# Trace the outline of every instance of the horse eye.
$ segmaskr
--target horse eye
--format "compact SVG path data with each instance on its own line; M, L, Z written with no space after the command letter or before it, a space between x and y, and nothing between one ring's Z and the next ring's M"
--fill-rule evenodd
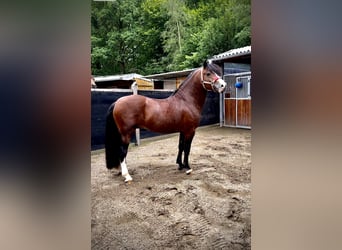
M210 76L212 74L210 73L206 73L206 76Z

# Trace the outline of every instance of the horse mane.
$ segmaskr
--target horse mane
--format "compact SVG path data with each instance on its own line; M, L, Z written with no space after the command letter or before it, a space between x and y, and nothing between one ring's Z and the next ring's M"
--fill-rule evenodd
M193 71L187 76L187 77L180 85L171 95L172 96L174 96L180 89L184 88L184 87L189 80L192 76L193 74L197 69Z
M208 70L213 72L222 77L222 70L220 66L216 64L212 63L208 63L207 66ZM192 77L193 73L198 69L196 69L190 73L187 77L180 85L171 95L172 96L174 96L180 89L184 88L184 87L191 77Z

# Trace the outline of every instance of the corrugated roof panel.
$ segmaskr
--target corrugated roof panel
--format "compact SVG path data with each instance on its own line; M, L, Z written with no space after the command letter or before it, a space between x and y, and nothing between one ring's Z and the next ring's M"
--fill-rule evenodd
M246 47L236 48L238 49L233 49L217 55L215 55L210 59L213 61L223 59L230 58L243 55L251 54L251 46L244 46Z
M105 76L100 76L94 77L96 83L97 82L109 81L126 80L134 80L136 78L140 78L143 76L135 73L130 73L132 74L113 75Z
M157 74L149 75L145 76L145 78L152 79L161 79L177 77L190 74L191 72L195 70L196 69L185 69L187 70L177 71L169 72Z

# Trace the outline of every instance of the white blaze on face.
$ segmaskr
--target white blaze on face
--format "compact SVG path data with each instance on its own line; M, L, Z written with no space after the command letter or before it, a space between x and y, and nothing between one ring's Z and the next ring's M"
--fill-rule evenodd
M215 84L215 86L217 89L220 94L223 90L224 90L226 86L226 82L220 78L220 79L217 80Z

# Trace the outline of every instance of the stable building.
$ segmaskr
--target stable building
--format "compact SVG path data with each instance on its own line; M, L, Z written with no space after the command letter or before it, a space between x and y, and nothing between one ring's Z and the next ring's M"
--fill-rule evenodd
M188 69L186 70L169 72L165 73L156 74L144 76L145 78L150 80L152 81L154 85L154 89L159 89L174 90L178 88L180 84L184 81L191 72L195 70L196 69Z
M229 51L213 56L210 60L215 63L221 66L223 70L223 78L227 84L227 87L225 91L220 97L220 125L222 126L244 128L251 129L251 103L252 99L251 94L251 46L247 46L241 48L229 50Z
M114 89L112 88L121 89L131 89L132 83L136 82L138 86L138 89L145 90L149 90L154 89L154 85L152 81L146 78L139 74L133 73L129 74L114 75L104 76L97 76L93 77L93 79L96 85L96 88L105 89Z

